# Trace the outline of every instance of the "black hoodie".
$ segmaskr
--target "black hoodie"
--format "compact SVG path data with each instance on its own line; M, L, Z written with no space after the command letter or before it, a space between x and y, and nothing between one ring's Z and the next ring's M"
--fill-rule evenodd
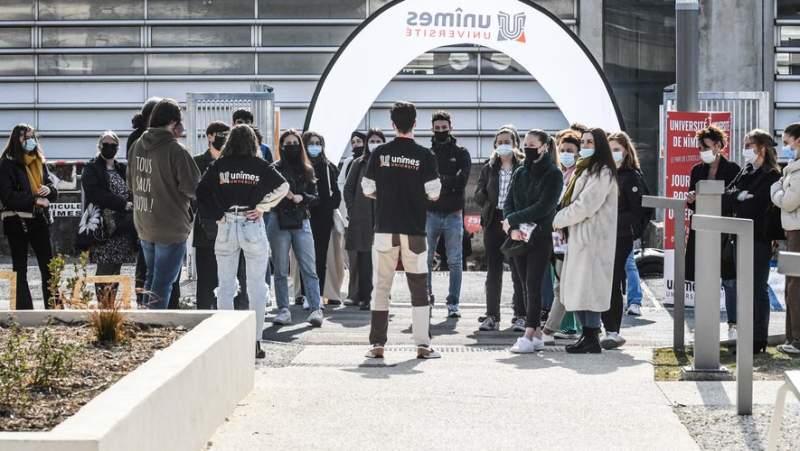
M471 158L469 153L465 148L458 146L456 138L451 135L445 143L440 143L433 138L431 149L437 161L438 172L442 187L438 201L427 201L427 210L439 212L455 212L464 208L465 204L465 189L468 181L471 168Z

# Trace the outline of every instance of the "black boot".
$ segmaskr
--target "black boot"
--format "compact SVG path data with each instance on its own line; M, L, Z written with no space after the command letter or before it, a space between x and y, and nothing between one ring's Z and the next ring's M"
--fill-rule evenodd
M572 354L601 353L602 350L599 339L600 328L591 328L583 327L583 335L579 341L574 345L566 348L566 352Z
M367 300L364 300L360 302L360 310L364 311L368 311L371 310L371 301Z
M257 359L261 359L265 358L265 351L261 349L260 342L261 341L256 341L255 350L255 358Z
M579 345L584 341L586 333L586 329L584 327L582 330L581 336L574 342L565 346L565 350L570 353L570 349L574 348Z

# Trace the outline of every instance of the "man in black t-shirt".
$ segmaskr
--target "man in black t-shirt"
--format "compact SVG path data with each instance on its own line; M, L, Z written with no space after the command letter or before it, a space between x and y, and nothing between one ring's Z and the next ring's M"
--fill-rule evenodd
M396 131L396 138L391 142L376 148L369 159L366 172L362 180L362 188L365 196L375 199L375 233L372 256L376 282L371 315L370 341L372 348L366 352L366 357L382 358L387 337L389 297L398 260L401 255L411 295L413 338L417 346L417 358L439 358L440 354L430 346L430 305L427 298L427 247L425 235L427 201L438 199L441 186L434 156L430 150L417 144L414 140L413 130L416 123L416 110L414 104L398 100L391 109L392 126Z

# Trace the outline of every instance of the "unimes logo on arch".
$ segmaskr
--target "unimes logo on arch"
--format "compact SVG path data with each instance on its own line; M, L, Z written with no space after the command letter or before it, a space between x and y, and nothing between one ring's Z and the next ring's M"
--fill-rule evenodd
M524 43L526 42L524 30L525 30L525 26L526 16L524 12L516 14L512 17L507 13L499 12L498 17L499 26L498 41L515 41Z

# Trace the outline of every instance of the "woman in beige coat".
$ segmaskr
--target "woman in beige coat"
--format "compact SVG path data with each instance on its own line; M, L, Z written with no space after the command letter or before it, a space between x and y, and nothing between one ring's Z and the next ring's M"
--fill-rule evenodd
M782 150L784 154L790 161L783 171L783 177L771 186L771 198L774 204L781 209L781 221L787 240L787 247L789 252L800 252L800 159L798 159L798 148L800 148L800 123L793 123L786 128L782 137L784 146ZM800 277L786 277L786 343L777 347L779 351L794 355L800 355Z
M563 265L561 279L561 298L566 310L575 312L583 328L583 333L579 340L565 348L568 353L601 353L599 337L601 313L609 309L616 242L618 189L616 179L616 168L605 131L599 128L593 128L582 135L580 155L575 172L568 185L553 223L554 230L562 231L566 237L568 246Z

